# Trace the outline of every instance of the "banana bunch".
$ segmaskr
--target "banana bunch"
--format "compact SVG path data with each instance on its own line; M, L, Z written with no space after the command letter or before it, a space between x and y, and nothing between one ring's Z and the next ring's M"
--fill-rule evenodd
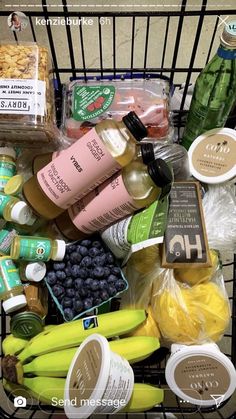
M4 379L4 386L7 391L15 392L26 391L32 397L46 404L52 404L52 400L63 399L64 395L65 378L67 374L72 360L80 344L88 336L95 332L102 334L108 338L125 334L130 332L142 324L146 319L146 315L144 310L123 310L115 312L108 313L97 316L97 326L85 330L83 320L66 323L56 326L49 326L45 328L43 332L33 338L29 341L17 338L11 335L6 338L3 343L3 351L6 356L5 360L13 361L15 374L10 378L14 377L13 383ZM109 342L110 349L125 358L131 363L139 362L147 357L160 347L159 341L156 337L138 336L117 339ZM163 401L163 392L161 389L144 384L135 384L131 399L124 411L135 412L148 410ZM6 372L6 368L3 367L4 376L8 379ZM6 363L8 367L13 365Z

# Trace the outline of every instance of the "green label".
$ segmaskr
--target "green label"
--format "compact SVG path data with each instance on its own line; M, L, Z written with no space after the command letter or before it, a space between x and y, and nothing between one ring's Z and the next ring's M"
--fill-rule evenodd
M19 257L22 259L30 261L35 261L39 260L42 261L46 261L50 258L51 248L51 241L48 239L39 239L35 238L35 239L31 238L27 239L25 238L20 240L20 252Z
M17 234L17 231L13 229L14 230L10 231L2 229L1 231L0 229L0 254L8 255L10 254L10 250L11 244L14 238Z
M161 201L156 201L148 207L148 208L133 216L128 229L128 240L132 245L133 250L140 250L133 245L140 244L140 248L147 247L154 244L163 242L164 233L166 226L168 206L168 197L166 197ZM150 244L147 242L151 240Z
M115 94L115 87L110 85L97 86L85 86L81 87L79 86L75 87L74 91L73 108L73 118L78 121L85 121L93 119L97 117L103 113L109 108L113 101Z
M11 259L3 259L1 260L0 261L0 293L3 293L13 288L22 285L18 271L16 267Z
M3 191L5 186L10 178L14 176L16 172L16 166L14 162L0 162L0 191Z
M3 212L5 208L5 207L7 204L12 198L11 196L3 195L5 194L0 194L0 216L3 216Z

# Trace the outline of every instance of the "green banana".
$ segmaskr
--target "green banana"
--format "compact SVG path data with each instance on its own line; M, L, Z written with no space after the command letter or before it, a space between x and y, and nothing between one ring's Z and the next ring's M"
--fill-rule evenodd
M50 405L52 404L58 408L63 408L63 406L55 404L60 400L64 400L64 391L66 380L63 378L39 377L32 378L24 378L24 386L28 389L30 394L37 400L43 403ZM130 402L128 404L121 412L142 412L150 409L156 405L161 403L164 397L164 393L162 389L147 384L139 383L135 383L134 386L133 391Z
M42 332L34 338L32 338L18 356L18 358L21 363L25 363L30 358L50 352L77 346L82 343L85 338L96 332L105 336L108 338L125 334L136 328L139 325L146 319L146 314L144 310L120 310L114 312L102 314L97 316L97 326L89 328L85 330L84 325L85 319L69 322L62 325L56 326L51 330Z
M52 352L37 357L29 363L23 365L23 370L24 374L31 374L39 376L56 377L66 377L72 360L78 348L69 348L64 350ZM153 337L137 336L139 337L132 337L110 341L109 344L112 351L122 356L129 361L130 364L143 360L149 356L160 347L159 340Z

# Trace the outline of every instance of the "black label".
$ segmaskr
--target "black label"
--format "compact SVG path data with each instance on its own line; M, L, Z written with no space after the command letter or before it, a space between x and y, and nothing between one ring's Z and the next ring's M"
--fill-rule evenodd
M209 266L208 259L208 247L207 245L203 221L201 202L198 183L192 182L177 182L173 184L170 195L170 202L167 227L165 234L163 267L174 267L169 265L182 264L195 264Z

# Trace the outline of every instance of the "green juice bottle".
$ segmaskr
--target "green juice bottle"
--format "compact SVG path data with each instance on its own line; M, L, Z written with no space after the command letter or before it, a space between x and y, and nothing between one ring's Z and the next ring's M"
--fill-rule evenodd
M202 133L210 129L224 126L235 102L236 90L236 21L227 22L221 37L220 44L216 54L203 70L198 77L195 86L186 125L183 136L182 145L188 150L192 142Z

